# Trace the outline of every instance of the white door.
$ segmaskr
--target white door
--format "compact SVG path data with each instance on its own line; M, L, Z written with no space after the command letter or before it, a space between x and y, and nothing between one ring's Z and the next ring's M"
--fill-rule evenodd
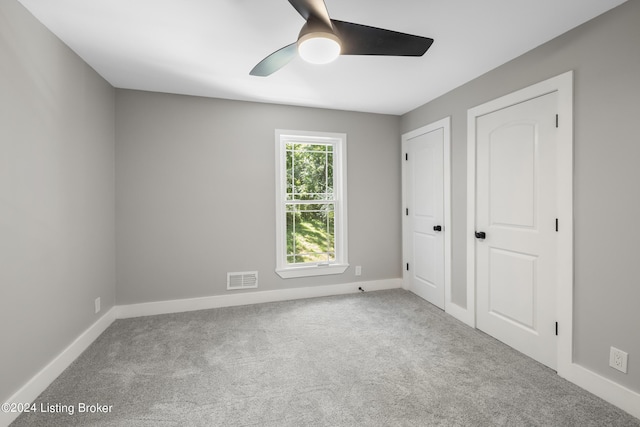
M404 140L403 145L404 160L403 165L404 206L403 237L403 254L405 262L403 280L408 289L440 308L445 309L445 294L444 227L449 225L444 223L444 127L437 127L433 130Z
M557 257L556 128L557 93L553 92L479 117L476 123L476 263L476 305L477 327L534 359L552 368L556 369L556 269Z

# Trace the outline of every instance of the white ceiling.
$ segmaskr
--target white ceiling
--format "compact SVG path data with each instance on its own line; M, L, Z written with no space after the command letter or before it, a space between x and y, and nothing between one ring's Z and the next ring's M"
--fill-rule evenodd
M425 56L417 58L393 57L343 56L333 63L320 66L307 64L298 58L269 77L249 77L249 71L268 54L295 41L304 20L286 0L18 0L36 17L115 87L211 97L390 114L403 114L498 66L620 4L626 0L325 0L331 18L434 38L435 42Z

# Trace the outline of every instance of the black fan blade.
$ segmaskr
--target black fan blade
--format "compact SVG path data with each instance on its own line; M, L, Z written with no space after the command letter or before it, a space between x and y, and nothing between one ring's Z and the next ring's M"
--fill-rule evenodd
M321 21L331 29L331 20L327 9L324 0L289 0L290 3L305 20L309 21L310 18L315 18Z
M297 53L297 41L274 52L265 58L260 62L251 70L250 75L265 77L270 75L283 67L296 57Z
M341 55L372 55L395 56L422 56L429 48L433 44L433 39L384 29L336 20L331 21L341 40L342 44Z

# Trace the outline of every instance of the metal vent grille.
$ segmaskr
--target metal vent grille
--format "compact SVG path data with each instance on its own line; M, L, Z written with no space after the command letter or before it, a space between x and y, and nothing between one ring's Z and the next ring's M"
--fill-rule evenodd
M249 272L231 272L227 273L227 290L233 290L254 288L258 288L258 271L251 271Z

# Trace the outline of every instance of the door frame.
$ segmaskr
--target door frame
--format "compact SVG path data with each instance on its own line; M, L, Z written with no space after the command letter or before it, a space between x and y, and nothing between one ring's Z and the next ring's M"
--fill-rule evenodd
M476 253L475 249L476 185L476 121L478 117L553 92L558 92L558 113L559 120L557 143L557 201L559 224L556 283L557 287L556 316L559 326L557 353L557 373L562 376L571 369L573 358L572 350L573 334L573 116L573 70L469 109L467 120L467 299L466 315L464 321L472 327L476 328Z
M407 146L410 140L419 136L436 130L442 128L443 132L443 205L444 215L443 219L444 249L444 279L445 301L444 300L445 312L449 313L451 309L456 310L452 302L451 277L451 163L451 117L449 116L402 135L401 153L402 163L402 207L403 226L402 235L405 235L404 225L405 221L405 209L407 205L407 198L406 191L407 187L406 178L405 155ZM410 290L404 279L407 270L403 267L403 289ZM403 243L403 260L405 260L404 247L404 240Z

